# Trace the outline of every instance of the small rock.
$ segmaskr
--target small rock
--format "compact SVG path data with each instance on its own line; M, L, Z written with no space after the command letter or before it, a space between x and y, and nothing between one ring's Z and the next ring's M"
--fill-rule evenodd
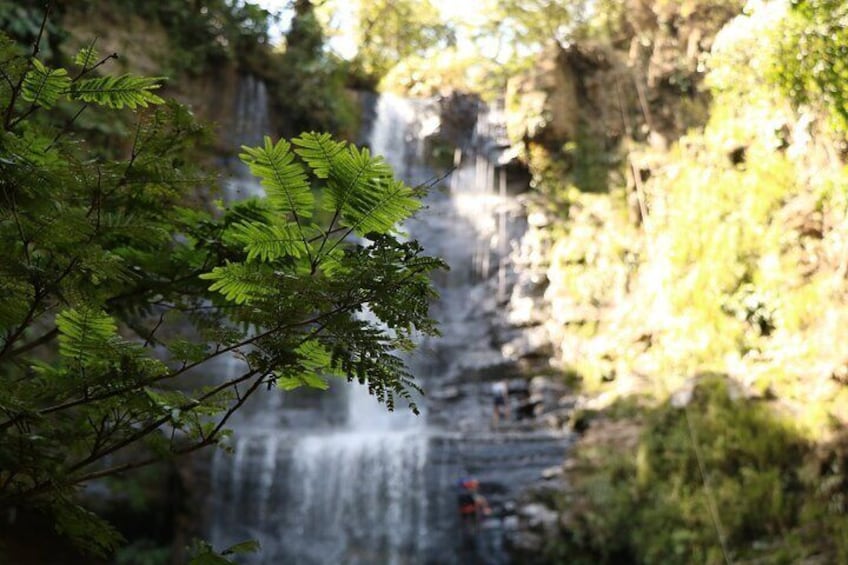
M669 143L668 139L657 131L652 130L649 134L647 140L649 145L654 149L660 151L665 151L668 149Z
M551 382L550 378L543 376L534 376L530 381L529 385L530 391L536 393L540 393L545 391L551 388Z
M562 466L551 467L547 468L542 471L542 477L547 480L562 476L564 472Z
M568 409L572 409L576 406L577 400L573 395L567 395L560 398L557 403L559 407Z
M683 387L672 394L670 400L671 405L676 408L682 408L689 405L693 396L695 385L695 381L690 381Z
M514 515L510 515L503 518L502 525L503 523L503 529L508 530L515 530L519 528L519 523L518 516Z
M573 458L566 459L561 467L564 473L565 472L571 471L579 467L577 460Z
M519 515L524 519L529 527L533 529L543 529L547 530L553 527L557 524L559 518L558 513L539 503L533 503L522 507L519 511Z
M552 353L553 348L546 330L543 326L537 326L524 331L516 338L503 345L501 348L502 355L508 359L518 359L528 357L549 357Z
M544 419L544 424L549 428L553 430L558 430L562 427L562 423L557 415L553 414L547 414Z

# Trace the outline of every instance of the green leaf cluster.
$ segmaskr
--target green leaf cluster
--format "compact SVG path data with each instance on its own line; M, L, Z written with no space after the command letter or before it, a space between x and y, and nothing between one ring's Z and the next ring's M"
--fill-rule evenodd
M174 45L173 54L166 63L174 72L194 74L229 61L245 59L256 53L258 48L268 44L268 29L274 18L270 11L255 3L226 0L205 0L201 3L178 0L159 0L155 2L136 0L113 0L104 10L104 3L93 0L80 0L62 8L68 11L78 11L88 17L101 17L105 14L113 18L124 18L134 14L148 21L158 22L167 32Z
M809 104L829 115L834 129L844 135L848 134L848 5L839 0L793 0L791 12L785 24L778 56L773 70L774 78L783 91L797 104Z
M115 77L108 76L92 78L83 78L84 73L95 66L90 60L96 55L90 47L85 47L73 59L83 69L76 78L71 78L65 68L51 69L46 66L38 59L31 59L31 70L24 76L20 94L22 99L34 105L49 109L56 105L60 99L92 103L115 109L145 107L149 104L163 104L163 100L151 92L161 86L161 79L156 77L144 77L128 74Z

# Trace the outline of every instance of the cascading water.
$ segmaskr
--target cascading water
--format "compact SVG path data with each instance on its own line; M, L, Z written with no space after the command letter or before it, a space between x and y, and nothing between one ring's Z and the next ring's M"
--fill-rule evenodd
M235 423L232 453L216 452L211 473L213 503L208 536L217 548L248 539L259 539L263 551L244 560L249 563L310 565L339 564L456 564L470 562L458 530L454 485L458 477L471 473L500 490L493 495L503 498L539 479L541 469L562 461L562 440L545 435L494 433L489 429L488 391L483 382L469 382L466 401L450 406L421 400L423 416L417 418L402 408L391 414L358 385L336 387L328 392L284 396L273 390ZM508 245L524 230L521 209L507 193L504 176L498 176L492 145L491 121L484 114L478 118L476 130L457 158L459 162L447 191L433 190L425 203L427 208L405 226L410 236L422 242L428 254L444 257L451 266L451 272L436 282L442 297L433 307L433 315L441 322L442 339L425 341L409 362L421 385L436 398L440 388L463 380L463 375L504 362L504 356L491 342L493 320L510 282L505 266ZM426 183L436 175L427 164L426 138L439 130L439 113L434 101L413 101L385 95L379 98L367 140L373 153L384 156L399 177L411 185ZM505 520L492 520L472 550L474 562L495 565L508 562L500 546ZM257 187L245 178L230 186L243 194L257 194Z

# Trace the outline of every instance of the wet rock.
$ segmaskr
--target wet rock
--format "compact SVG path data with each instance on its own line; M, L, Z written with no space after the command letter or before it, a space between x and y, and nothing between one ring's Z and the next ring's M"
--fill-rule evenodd
M559 415L555 414L546 414L543 419L545 425L552 430L558 430L562 429L563 425L563 419Z
M450 95L442 97L438 100L441 126L439 131L440 137L457 147L461 147L468 143L482 104L478 96L453 91Z
M522 297L511 300L507 319L511 324L521 327L540 323L543 319L540 312L536 306L536 301L530 297Z
M556 527L559 517L558 513L539 503L532 503L520 508L518 514L519 516L530 529L536 530L549 531Z
M518 529L519 525L519 521L518 516L514 515L510 515L503 518L503 529L509 531Z
M565 387L561 384L556 382L551 378L546 376L534 376L529 383L529 390L533 393L537 393L542 394L550 392L564 392Z
M505 358L516 360L529 357L550 357L553 353L553 348L546 330L542 325L524 330L517 338L513 339L501 347L501 351Z
M557 403L559 407L569 410L573 410L577 402L577 398L573 395L566 395L559 398Z

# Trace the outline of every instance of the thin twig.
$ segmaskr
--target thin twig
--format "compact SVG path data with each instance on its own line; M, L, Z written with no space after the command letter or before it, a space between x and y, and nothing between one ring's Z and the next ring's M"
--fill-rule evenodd
M4 129L8 130L12 127L13 123L12 117L17 99L28 71L33 65L32 61L36 58L40 49L40 45L52 7L52 0L46 3L44 12L39 31L33 45L33 49L25 70L22 73L17 83L12 89L8 106L4 118Z

